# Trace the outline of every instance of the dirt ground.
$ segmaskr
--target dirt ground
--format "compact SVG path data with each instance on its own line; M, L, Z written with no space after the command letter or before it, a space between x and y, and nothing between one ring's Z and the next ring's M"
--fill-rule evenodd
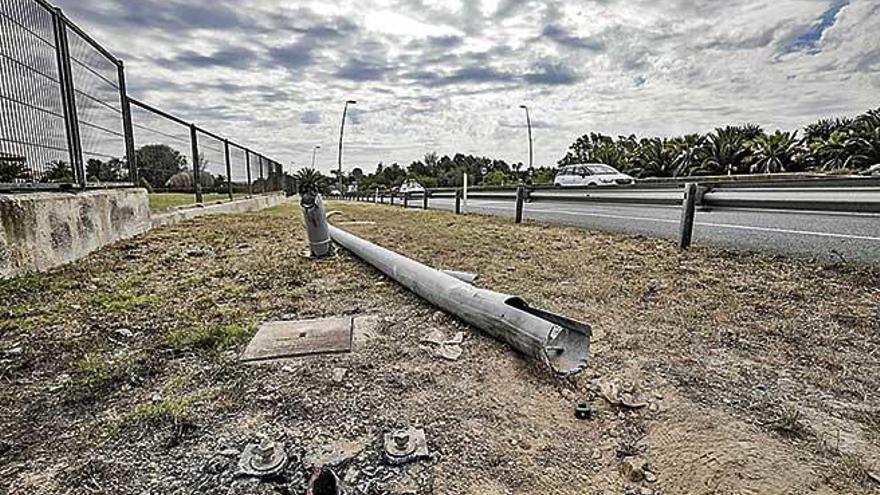
M304 492L305 465L323 448L345 442L356 452L338 470L356 493L537 494L723 494L880 493L880 272L875 268L768 257L699 247L680 254L670 242L537 224L514 225L503 219L337 202L339 226L433 266L479 273L477 285L521 296L534 305L586 321L594 331L591 365L575 379L558 379L497 342L434 309L346 253L333 260L314 262L303 257L305 242L298 208L292 204L259 213L208 217L158 229L100 251L79 262L54 271L0 282L0 493L19 494L296 494ZM261 321L338 315L376 315L372 336L349 354L314 356L257 365L238 364L236 358ZM239 451L260 437L283 441L293 460L279 478L265 481L235 475ZM425 428L432 458L401 467L387 466L379 457L382 433L406 424ZM466 333L461 359L443 361L419 341L432 330ZM603 399L612 384L641 396L647 405L635 410ZM587 399L593 406L593 419L575 419L573 404ZM342 381L332 375L345 368Z

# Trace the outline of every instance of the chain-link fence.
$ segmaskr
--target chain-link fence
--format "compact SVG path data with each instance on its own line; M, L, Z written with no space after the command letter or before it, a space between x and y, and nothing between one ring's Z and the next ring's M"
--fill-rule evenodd
M164 111L130 98L126 93L124 64L65 17L61 10L42 0L1 0L0 5L0 190L79 188L93 188L139 185L154 191L194 193L196 201L202 201L202 193L232 195L280 190L282 170L280 164L229 140Z

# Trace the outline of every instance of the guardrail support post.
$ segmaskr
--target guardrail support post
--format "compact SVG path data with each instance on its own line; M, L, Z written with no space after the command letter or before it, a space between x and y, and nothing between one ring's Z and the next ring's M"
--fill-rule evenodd
M423 198L423 203L422 208L426 210L427 208L428 210L429 193L426 189L423 193L422 200Z
M404 193L403 204L404 208L408 208L410 198L410 194L411 193L408 192Z
M682 209L680 229L679 245L680 249L686 249L691 245L693 230L695 211L696 198L698 189L696 184L692 183L686 183L684 190L684 195L682 203Z
M518 186L516 190L515 220L515 223L522 223L524 202L526 194L524 186Z
M389 195L390 199L390 205L394 206L394 199L395 195L393 192Z
M456 215L461 213L461 206L462 194L461 190L457 189L456 188L455 195L455 205L454 209Z
M201 180L200 161L198 142L197 128L194 124L190 124L190 134L192 150L193 170L193 184L196 202L197 203L203 203Z

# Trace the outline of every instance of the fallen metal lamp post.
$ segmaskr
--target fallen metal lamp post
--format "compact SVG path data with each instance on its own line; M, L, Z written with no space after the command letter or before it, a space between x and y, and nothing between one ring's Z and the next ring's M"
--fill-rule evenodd
M508 344L522 354L539 359L560 375L569 375L581 371L587 364L590 346L591 329L589 325L566 317L531 307L521 298L475 287L454 276L432 268L394 252L369 242L330 224L329 229L330 235L335 242L399 283L436 306Z
M311 256L317 258L327 257L333 255L333 246L330 238L327 219L322 200L320 194L307 192L302 194L301 202L305 223L307 236L309 241Z

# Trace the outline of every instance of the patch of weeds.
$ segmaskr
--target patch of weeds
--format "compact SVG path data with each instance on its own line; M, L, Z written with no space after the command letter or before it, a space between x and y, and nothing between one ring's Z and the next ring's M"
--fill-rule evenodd
M105 312L109 314L119 314L128 312L136 308L159 304L160 300L157 295L149 294L138 295L125 290L120 290L109 293L101 293L93 295L88 299L88 303L92 305L98 306Z
M74 392L77 399L92 399L112 393L118 387L123 384L128 384L134 386L140 385L153 371L149 364L147 356L142 353L131 353L120 356L110 356L102 355L93 352L87 354L74 363Z
M804 421L800 412L794 404L787 404L782 407L781 415L772 423L772 427L783 434L794 437L802 437L807 433L808 429Z
M226 325L209 325L192 328L182 328L168 333L165 338L166 343L176 351L180 352L201 350L219 352L243 343L251 337L252 331L249 325L228 324Z

